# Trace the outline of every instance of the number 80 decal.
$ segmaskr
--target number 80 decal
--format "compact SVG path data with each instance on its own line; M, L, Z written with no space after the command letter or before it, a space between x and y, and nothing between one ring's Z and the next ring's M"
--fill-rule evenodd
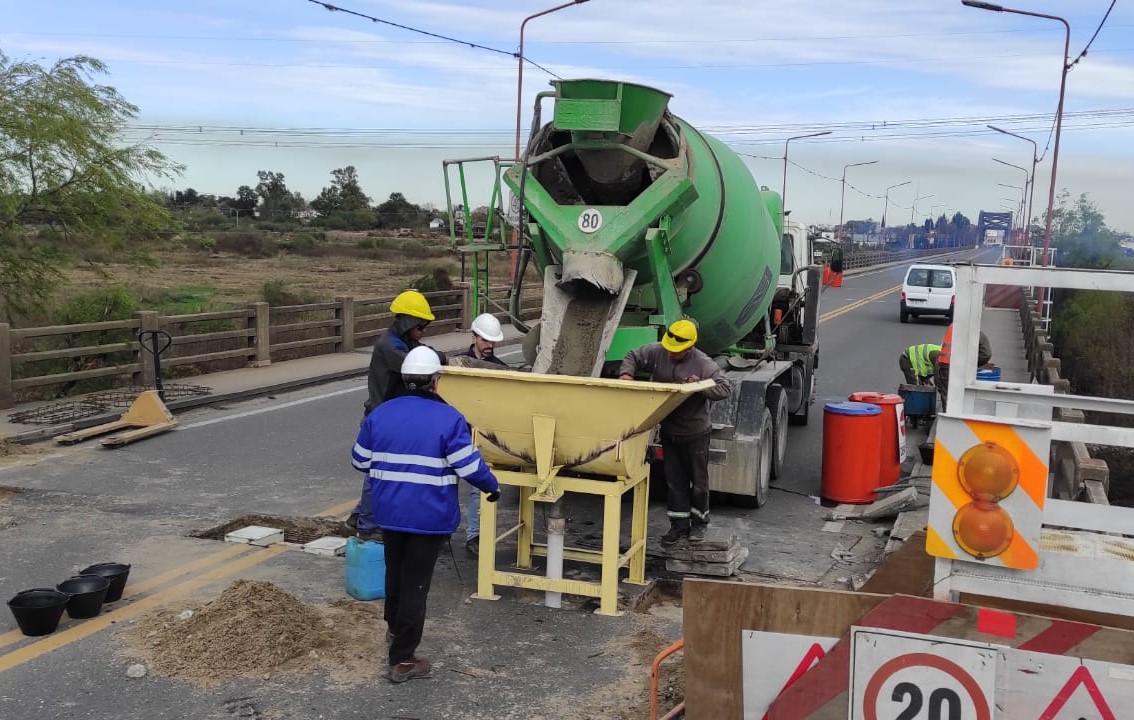
M597 209L591 208L587 208L581 213L577 222L577 226L580 231L590 234L599 230L603 223L603 218L601 214Z

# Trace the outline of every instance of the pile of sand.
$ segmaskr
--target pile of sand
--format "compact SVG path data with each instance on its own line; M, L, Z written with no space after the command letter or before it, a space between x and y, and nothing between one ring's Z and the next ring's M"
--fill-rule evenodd
M237 580L214 600L195 608L186 620L182 610L164 610L141 618L125 635L129 654L142 659L152 674L181 679L200 685L211 685L242 676L270 679L327 668L335 681L348 685L371 678L385 665L384 624L381 618L381 606L342 599L328 606L309 606L270 582Z

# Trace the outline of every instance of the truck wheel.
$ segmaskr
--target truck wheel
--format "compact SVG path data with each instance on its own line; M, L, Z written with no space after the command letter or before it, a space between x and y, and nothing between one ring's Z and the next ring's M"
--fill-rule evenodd
M756 507L763 507L767 501L770 484L772 468L772 457L774 453L774 437L772 415L766 407L763 412L760 435L760 445L756 468L756 485L753 500Z
M812 395L814 388L814 375L812 375L804 389L803 398L803 402L798 411L789 415L788 418L789 424L795 426L804 426L808 425L809 413L812 402Z
M778 385L773 385L768 388L766 399L766 406L773 420L773 449L771 465L771 478L781 478L787 453L788 419L787 394L784 388Z

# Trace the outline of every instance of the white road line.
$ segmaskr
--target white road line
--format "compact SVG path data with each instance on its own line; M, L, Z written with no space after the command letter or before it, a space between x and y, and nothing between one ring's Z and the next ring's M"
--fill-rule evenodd
M218 423L247 417L288 408L350 393L366 390L366 385L343 389L303 398L279 404L201 421L181 426L177 429L184 430L206 426Z

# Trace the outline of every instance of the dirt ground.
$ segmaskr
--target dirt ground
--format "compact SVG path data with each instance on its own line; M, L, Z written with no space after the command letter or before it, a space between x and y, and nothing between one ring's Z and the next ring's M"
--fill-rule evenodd
M250 258L224 253L207 254L169 250L152 253L159 265L153 268L140 268L131 264L113 263L96 268L82 267L67 272L67 279L76 293L109 283L121 284L136 289L143 296L186 288L201 288L203 304L238 307L261 300L261 287L268 280L282 281L289 291L300 293L308 290L321 300L329 300L337 296L353 296L360 299L393 294L404 288L407 280L431 273L436 268L444 268L455 281L460 277L459 261L452 258L407 259L399 262L343 257L310 257L282 254L267 258Z

